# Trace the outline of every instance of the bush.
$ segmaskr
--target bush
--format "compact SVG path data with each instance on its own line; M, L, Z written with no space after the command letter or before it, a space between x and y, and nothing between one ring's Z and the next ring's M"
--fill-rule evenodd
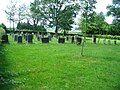
M0 39L2 36L5 32L5 31L2 26L1 24L0 27Z
M22 29L32 30L44 32L46 32L46 28L45 30L44 26L39 26L41 25L36 26L32 25L29 23L18 23L17 25L17 29L24 30Z

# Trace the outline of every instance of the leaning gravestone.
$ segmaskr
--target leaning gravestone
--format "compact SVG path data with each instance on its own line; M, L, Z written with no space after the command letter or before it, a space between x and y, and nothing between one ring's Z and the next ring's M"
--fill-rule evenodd
M33 38L32 34L28 34L27 37L27 43L33 43L32 38L33 40Z
M4 35L2 35L1 40L3 42L0 42L4 44L8 43L8 35L6 34Z
M18 43L22 43L22 36L20 34L18 37Z

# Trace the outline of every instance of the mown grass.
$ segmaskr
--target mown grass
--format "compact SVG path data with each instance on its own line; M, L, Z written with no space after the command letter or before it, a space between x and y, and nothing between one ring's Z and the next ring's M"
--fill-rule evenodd
M90 40L87 41L85 47L84 51L84 55L83 58L80 54L81 50L81 46L79 45L69 43L71 42L67 42L64 44L58 44L55 38L53 41L48 44L41 44L43 43L36 41L38 40L34 40L34 44L18 44L12 41L14 40L10 36L10 44L4 45L2 46L4 51L5 52L0 55L0 61L4 61L5 66L2 64L0 65L5 67L5 69L2 73L1 78L2 76L4 80L2 82L1 86L3 89L18 90L91 90L119 90L120 88L120 45L113 45L115 44L110 45L96 44L91 44Z

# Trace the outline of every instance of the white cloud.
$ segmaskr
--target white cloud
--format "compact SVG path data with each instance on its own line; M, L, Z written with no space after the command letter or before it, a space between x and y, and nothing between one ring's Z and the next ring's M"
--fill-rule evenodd
M101 12L101 11L105 13L107 12L106 6L111 5L112 4L112 0L97 0L96 8L96 12Z

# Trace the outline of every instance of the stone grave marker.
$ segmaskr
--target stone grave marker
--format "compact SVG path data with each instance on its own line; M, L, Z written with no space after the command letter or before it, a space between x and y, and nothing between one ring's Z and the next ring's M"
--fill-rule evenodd
M14 41L18 41L17 38L18 40L18 35L16 34L14 34Z
M117 43L117 41L115 39L114 42L115 46Z
M49 43L49 38L48 37L45 37L41 38L42 43Z
M75 38L73 37L75 36L72 36L71 41L71 43L74 43Z
M92 41L95 45L96 43L96 36L94 35L92 35Z
M20 34L18 37L18 43L22 43L22 36Z
M33 38L32 34L28 34L27 37L27 43L33 43Z
M76 41L78 45L81 44L82 40L82 38L81 37L77 37L76 40Z
M8 39L8 35L6 34L4 35L2 35L1 40L3 42L0 42L4 44L9 43Z
M63 37L59 37L58 39L58 43L65 43L65 38Z

